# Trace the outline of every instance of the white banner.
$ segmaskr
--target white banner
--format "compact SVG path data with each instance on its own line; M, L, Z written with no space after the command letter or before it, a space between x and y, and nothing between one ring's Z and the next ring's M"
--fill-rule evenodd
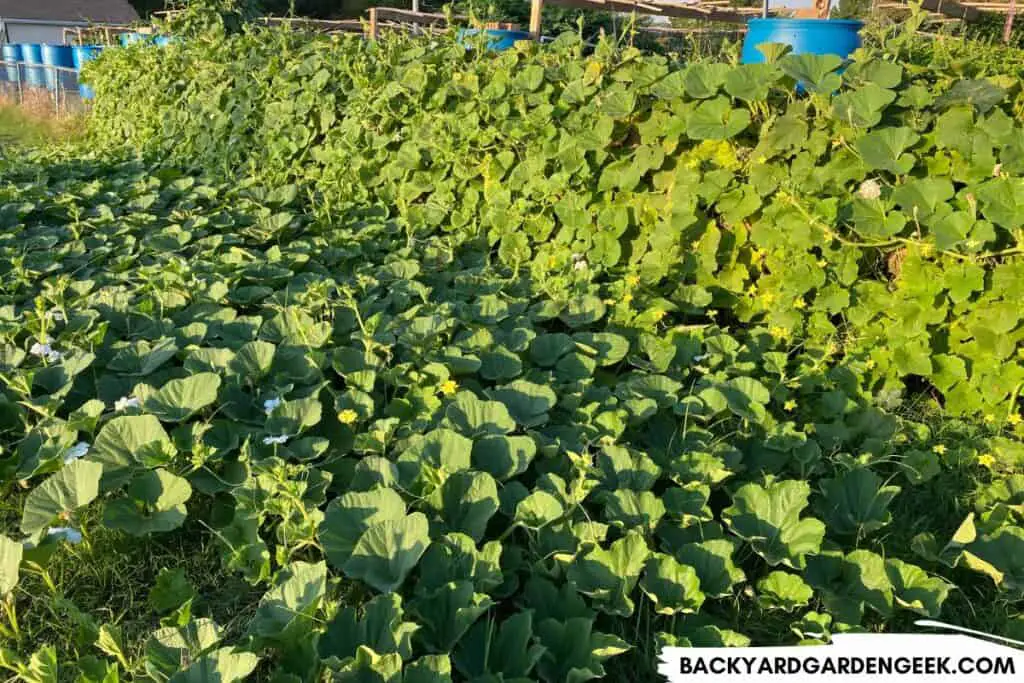
M831 644L819 646L753 647L733 648L664 648L660 654L658 670L670 683L819 683L826 680L847 683L880 683L885 680L912 683L1004 683L1024 681L1024 651L995 641L1024 646L1017 642L935 622L917 622L922 625L939 626L978 635L991 640L960 634L834 634Z

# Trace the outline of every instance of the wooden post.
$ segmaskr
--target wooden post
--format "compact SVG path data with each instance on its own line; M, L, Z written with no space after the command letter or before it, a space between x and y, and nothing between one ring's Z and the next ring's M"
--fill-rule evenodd
M763 18L767 18L769 13L769 0L763 0L761 16Z
M1005 23L1003 37L1004 43L1009 44L1011 40L1016 7L1016 0L1010 0L1009 6Z
M378 37L378 32L377 7L369 7L369 32L371 40L376 40Z
M530 31L534 40L539 40L541 37L541 21L543 5L543 0L531 0Z

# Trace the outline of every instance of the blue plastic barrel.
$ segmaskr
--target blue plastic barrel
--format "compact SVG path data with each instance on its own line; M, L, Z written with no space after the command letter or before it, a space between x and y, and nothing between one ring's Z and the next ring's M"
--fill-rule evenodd
M532 40L532 34L526 31L516 30L494 29L485 29L484 32L489 38L487 45L489 50L498 51L503 51L512 48L515 42L522 40ZM459 42L465 44L465 39L481 32L477 29L461 29L458 33L457 37Z
M763 43L782 43L792 46L794 54L833 54L843 58L847 57L862 44L859 32L863 27L863 22L856 20L831 20L813 19L759 18L748 21L748 31L745 38L741 58L742 63L763 63L766 59L757 46Z
M149 36L138 32L120 33L119 40L121 45L125 47L137 43L143 43L148 42Z
M42 52L41 45L37 44L21 44L23 62L26 66L24 70L26 84L30 87L35 87L40 88L45 86L45 80L42 66Z
M86 45L72 47L72 55L75 69L76 68L80 75L83 65L87 62L97 57L101 52L103 47L99 45ZM79 94L82 99L92 99L95 93L91 87L83 83L79 74Z
M7 63L3 70L6 81L16 83L20 78L19 69L17 63L22 61L22 54L21 45L17 44L4 44L0 49L0 55L2 55L2 60Z
M59 67L65 69L73 69L74 65L71 46L61 45L43 44L41 48L42 63L49 67ZM74 84L74 74L70 71L62 71L55 69L48 68L43 71L47 89L54 91L58 90L58 84L61 90L66 90L72 88Z
M174 40L170 37L165 35L157 35L153 37L153 44L159 47L165 47L169 45Z

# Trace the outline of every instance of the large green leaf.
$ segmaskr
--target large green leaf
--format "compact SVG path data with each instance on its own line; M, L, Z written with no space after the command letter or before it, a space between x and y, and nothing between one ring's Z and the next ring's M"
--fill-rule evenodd
M841 82L841 78L837 71L843 63L842 57L832 54L819 55L806 53L804 54L788 54L780 58L777 63L779 67L784 73L800 83L803 87L812 92L821 93L830 93L839 89Z
M165 422L183 422L199 411L215 402L221 382L220 376L215 373L203 372L181 379L170 380L157 391L145 384L137 385L134 392L141 402L144 410Z
M487 473L501 481L511 479L525 472L536 455L537 447L533 439L527 436L488 435L473 442L472 459L475 468Z
M398 520L388 519L371 524L362 534L342 568L343 572L351 578L360 579L382 593L390 593L396 590L415 566L430 543L429 524L425 516L417 512Z
M554 391L546 386L522 380L518 380L487 392L489 397L504 404L517 423L526 427L530 427L542 424L547 420L547 413L556 403L557 397Z
M625 489L621 489L603 494L601 498L604 504L603 515L605 520L611 524L626 529L634 529L652 531L657 525L666 512L665 504L660 497L650 491L636 491Z
M77 460L66 465L29 493L24 504L20 526L23 533L35 538L48 527L62 519L67 518L76 511L92 502L99 495L99 485L103 467L98 463L82 460Z
M453 430L443 428L432 430L421 437L410 440L410 446L403 454L403 459L407 458L416 461L420 461L437 469L443 469L447 472L455 472L469 468L471 464L471 456L474 446L473 441Z
M966 546L962 556L961 562L970 569L984 573L992 579L995 584L1006 590L1019 591L1024 589L1024 528L1008 526L999 529L990 535L980 537Z
M545 683L578 683L605 676L605 671L602 662L609 658L627 652L631 646L616 636L593 631L593 619L578 617L561 622L554 619L546 619L538 624L539 641L547 649L536 668Z
M883 486L882 480L867 467L860 467L838 474L835 478L822 480L822 495L816 507L831 532L841 535L856 535L860 537L871 533L890 523L892 516L888 508L893 499L901 491L900 487L891 485Z
M320 526L318 534L328 561L333 566L340 568L344 566L363 533L374 524L388 520L395 521L403 519L406 511L405 504L401 497L395 490L387 488L379 488L368 492L348 492L331 501L327 508L324 519Z
M977 196L981 203L982 211L987 219L1007 229L1019 228L1024 222L1024 178L1000 178L991 180L981 185L977 191Z
M752 548L771 565L782 564L796 568L803 568L804 556L818 552L825 532L825 525L815 518L800 519L801 512L807 507L811 487L804 481L778 481L762 485L751 483L743 486L733 495L733 504L722 513L723 520L732 532L749 542Z
M153 415L118 416L105 424L98 435L90 451L89 458L103 465L103 483L105 489L116 488L130 480L137 468L168 464L175 453L173 444L157 418Z
M757 583L758 595L758 604L767 609L782 609L788 611L807 605L813 595L813 590L798 576L781 571L773 571Z
M417 634L431 650L443 652L451 651L466 632L483 613L492 606L493 602L487 595L475 592L473 584L468 581L459 581L446 584L425 595L418 596L410 605L411 609L416 612L419 622L424 626Z
M564 513L563 505L555 496L545 490L538 490L531 493L517 503L515 514L515 521L528 528L539 528L562 517Z
M533 612L525 609L505 619L499 626L493 618L478 620L461 640L454 656L455 665L462 674L474 680L487 676L498 677L502 680L509 681L528 677L545 652L545 647L533 643Z
M903 175L909 172L916 162L916 157L906 152L918 142L919 136L907 127L888 127L873 129L857 139L854 143L855 148L868 168L872 170L884 170L899 175Z
M834 615L837 621L851 625L859 624L863 615L864 607L868 606L884 616L891 615L893 603L893 585L889 578L884 558L867 550L855 550L845 556L838 552L826 552L809 558L805 575L807 582L816 589L828 610Z
M395 594L375 596L360 609L349 605L341 609L329 623L318 641L318 651L322 659L334 658L344 660L355 656L357 649L363 645L375 651L397 653L403 661L412 657L412 637L421 626L405 619L401 596Z
M897 95L894 91L879 86L873 83L868 83L856 89L847 91L836 96L833 100L833 110L838 118L854 126L865 128L873 127L881 121L883 110L896 99Z
M477 436L487 434L504 434L515 430L515 422L504 404L497 401L488 401L479 399L471 392L464 391L458 393L447 409L447 419L459 431L468 436Z
M921 568L894 558L888 558L886 562L886 568L889 579L892 584L896 604L932 618L939 618L942 606L953 586L942 578L930 575Z
M248 628L249 633L264 642L272 643L284 648L290 647L297 648L301 640L309 638L316 623L314 619L326 590L327 570L324 561L315 564L298 561L288 565L280 572L275 586L263 595Z
M160 532L167 532L182 526L187 516L185 504L192 495L192 488L186 479L172 474L163 469L142 472L127 487L126 496L110 502L104 510L104 526L122 530L137 536Z
M216 624L211 619L199 619L190 622L183 626L173 626L160 628L152 633L147 640L144 647L146 672L155 679L160 680L168 679L180 670L188 662L194 662L203 654L213 648L221 639L222 635Z
M446 530L463 533L478 541L483 538L489 520L497 511L499 506L497 485L494 479L485 472L464 471L458 472L447 478L440 488L436 489L430 498L430 502L438 514Z
M681 564L694 568L699 579L701 591L708 597L722 597L730 595L734 586L745 579L745 574L734 562L735 543L731 539L718 538L684 545L674 550L674 555Z
M596 547L584 554L576 557L567 572L569 580L573 582L577 590L591 598L597 608L610 614L621 616L631 616L634 606L630 594L635 586L648 555L649 551L643 536L633 531L616 541L607 549Z
M232 647L221 648L203 656L183 670L171 677L168 683L232 683L246 679L259 664L260 658L256 654L242 651Z
M728 98L722 97L718 97L701 103L694 112L687 123L687 136L697 140L724 140L734 137L744 130L750 123L750 112L745 109L733 108Z
M646 561L643 579L639 582L642 590L655 603L655 611L660 614L690 613L698 611L706 598L700 589L700 582L696 570L675 560L672 556L656 553Z

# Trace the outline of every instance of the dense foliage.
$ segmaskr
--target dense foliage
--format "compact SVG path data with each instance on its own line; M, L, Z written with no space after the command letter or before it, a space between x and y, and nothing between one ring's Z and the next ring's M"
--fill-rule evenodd
M94 142L108 149L98 162L52 156L4 161L0 196L0 481L15 500L0 540L0 593L8 594L3 665L29 680L52 680L57 668L101 682L131 675L176 681L262 677L293 681L584 681L632 656L628 679L647 679L656 646L822 641L839 631L893 628L974 600L985 608L949 618L1006 634L1024 603L1024 445L1020 443L1024 189L1019 72L966 72L904 57L924 49L907 35L861 54L841 73L839 59L772 54L766 65L678 64L604 42L591 54L572 36L495 55L450 41L321 39L275 30L107 52L87 71L97 90ZM212 539L226 576L240 576L262 595L243 619L221 629L214 600L194 587L183 557L146 586L154 632L133 648L117 623L96 624L46 569L76 548L99 546L109 534L151 544L170 536L193 548ZM49 599L80 620L71 639L42 643L19 636L18 617ZM111 161L127 147L151 161Z
M256 170L268 184L297 182L315 192L327 215L365 204L387 204L418 234L440 230L469 239L485 234L510 269L528 265L533 278L568 295L573 287L556 276L573 254L587 259L586 281L597 284L629 270L664 298L662 308L700 317L710 307L741 323L766 317L782 336L835 346L846 359L869 363L859 375L863 388L897 400L908 385L926 381L951 413L1007 419L1024 376L1020 350L1014 288L1018 285L1024 144L1018 119L1019 72L984 78L867 55L846 74L847 89L839 92L838 60L787 57L777 65L698 64L673 72L664 58L606 49L586 58L571 40L553 49L510 52L497 58L453 44L366 43L358 39L312 42L301 36L257 34L166 53L133 49L109 56L96 87L125 94L97 104L99 134L178 161L225 172ZM790 83L804 80L813 97L795 97Z

